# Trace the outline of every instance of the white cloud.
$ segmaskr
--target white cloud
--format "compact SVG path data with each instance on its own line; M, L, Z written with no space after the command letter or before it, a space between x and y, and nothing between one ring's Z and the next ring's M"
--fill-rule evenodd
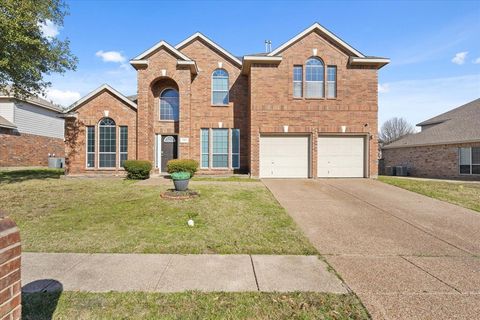
M444 78L424 79L416 79L385 83L389 85L389 91L379 95L379 124L380 124L392 117L405 117L410 123L415 124L456 107L478 98L480 95L480 74L473 74L461 76Z
M109 62L122 63L126 61L126 59L120 52L116 51L107 51L99 50L101 51L97 51L96 54L97 57L101 57L104 62Z
M455 54L451 61L456 64L460 65L464 64L466 58L468 54L468 51L463 51L465 52L460 52Z
M64 91L52 88L47 90L46 97L48 100L52 100L55 103L63 106L66 107L73 103L81 98L81 94L79 92L67 90Z
M473 62L475 64L480 64L480 57L476 58Z
M378 84L378 92L380 93L384 93L389 92L390 88L389 84L387 83L385 84Z
M56 37L59 33L59 27L56 25L50 20L46 20L44 24L39 23L38 26L39 26L41 31L44 36L51 39L52 38Z

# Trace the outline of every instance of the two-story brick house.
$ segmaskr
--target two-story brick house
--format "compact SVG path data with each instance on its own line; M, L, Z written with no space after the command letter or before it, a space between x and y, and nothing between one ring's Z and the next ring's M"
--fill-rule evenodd
M316 23L270 53L244 56L240 59L200 33L196 33L174 47L163 40L129 62L137 71L138 87L137 96L126 97L107 85L100 87L72 105L66 114L67 174L104 173L120 173L123 159L141 159L151 161L156 171L163 172L167 161L174 158L191 158L199 161L201 173L224 173L240 172L262 177L371 177L377 175L377 70L388 63L389 59L365 56L322 26Z

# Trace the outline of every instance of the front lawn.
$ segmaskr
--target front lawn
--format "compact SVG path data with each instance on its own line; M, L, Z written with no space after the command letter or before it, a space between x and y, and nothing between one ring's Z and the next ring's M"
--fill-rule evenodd
M462 206L480 212L480 183L470 183L452 182L425 180L420 180L408 178L392 177L382 176L377 179L383 182L434 198Z
M160 198L160 192L172 186L140 186L131 181L112 178L60 179L59 171L45 170L41 173L28 171L23 175L18 172L0 172L0 206L18 223L21 233L23 250L42 252L168 253L275 254L317 254L315 250L285 211L261 183L223 183L219 182L192 184L201 194L200 198L184 201L173 201ZM187 220L194 218L195 228L187 227Z
M168 294L131 292L125 293L110 292L103 293L62 292L64 293L46 293L24 294L22 298L22 319L145 319L368 319L367 313L357 298L353 295L340 295L320 293L221 293L206 293L192 292Z

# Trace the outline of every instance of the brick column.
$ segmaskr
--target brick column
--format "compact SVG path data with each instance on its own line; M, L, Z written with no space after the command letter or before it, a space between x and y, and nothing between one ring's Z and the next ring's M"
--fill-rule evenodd
M19 230L15 223L11 219L0 212L0 319L8 319L10 320L21 319L21 274L20 270L21 264L21 250Z

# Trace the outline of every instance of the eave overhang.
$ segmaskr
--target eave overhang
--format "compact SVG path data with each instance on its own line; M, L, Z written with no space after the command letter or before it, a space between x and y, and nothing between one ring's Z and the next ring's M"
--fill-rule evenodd
M353 66L373 66L379 69L391 62L390 59L386 58L366 58L354 57L350 57L349 60L349 64Z
M241 73L244 75L248 75L250 72L250 68L252 64L277 64L277 65L282 61L282 57L280 56L268 57L270 56L244 56L243 58L242 69Z

